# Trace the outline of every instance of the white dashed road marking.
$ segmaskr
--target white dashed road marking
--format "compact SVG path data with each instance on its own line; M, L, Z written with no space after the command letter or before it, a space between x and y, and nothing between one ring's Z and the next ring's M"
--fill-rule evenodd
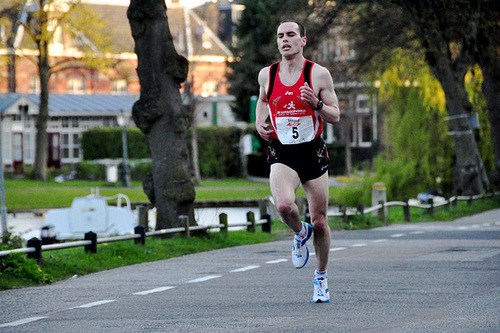
M280 259L276 260L273 260L265 262L268 264L272 264L284 262L289 261L286 259Z
M185 283L197 283L207 281L213 279L219 278L222 276L220 275L210 275L212 276L207 276L200 278L188 281Z
M378 240L373 240L374 243L376 243L388 241L387 239L376 239Z
M101 300L103 301L99 301L82 305L75 307L74 307L70 309L88 308L89 308L105 304L117 301L115 300Z
M0 328L7 327L13 327L22 325L48 318L50 317L31 317L8 323L0 324ZM149 290L133 293L133 295L138 295L142 296L165 291L176 288L173 286L165 286ZM109 303L116 302L116 300L104 300L82 305L71 308L69 309L76 309L89 308ZM462 226L457 228L457 230L466 230L472 228L478 228L482 226L486 227L494 225L499 227L500 221L493 223L483 223L482 225L476 224L468 226ZM185 283L198 283L222 277L222 275L211 275L188 281ZM261 266L255 265L251 265L230 271L230 273L243 272L259 268ZM283 258L281 259L271 260L266 262L266 264L274 264L289 261ZM330 248L330 252L342 251L348 249L345 247ZM395 238L402 237L406 235L404 232L400 234L393 234L388 237ZM368 245L365 242L351 245L351 247L363 247ZM370 242L374 243L385 242L389 239L377 239ZM416 231L409 232L409 234L422 234L426 231L418 230ZM311 251L310 255L315 255L315 253Z
M164 287L161 287L145 291L138 292L133 294L134 295L146 295L150 294L164 291L169 290L175 288L172 286L168 286Z
M258 268L261 266L247 266L245 267L244 267L230 271L230 273L241 272L242 272Z
M28 318L20 320L13 322L2 324L1 323L0 328L5 327L13 327L25 324L43 319L48 318L49 317L30 317L32 318Z

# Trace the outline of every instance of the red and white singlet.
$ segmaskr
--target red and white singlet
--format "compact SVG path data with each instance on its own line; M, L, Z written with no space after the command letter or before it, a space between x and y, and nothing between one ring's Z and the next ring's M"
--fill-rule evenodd
M307 82L312 89L313 87L310 81L311 74L314 63L306 60L301 75L296 83L292 86L285 86L281 81L279 77L279 67L281 63L273 64L270 68L269 85L267 91L267 105L273 130L273 138L278 139L282 144L286 145L303 143L311 141L322 134L322 117L307 104L301 100L301 96L299 88Z

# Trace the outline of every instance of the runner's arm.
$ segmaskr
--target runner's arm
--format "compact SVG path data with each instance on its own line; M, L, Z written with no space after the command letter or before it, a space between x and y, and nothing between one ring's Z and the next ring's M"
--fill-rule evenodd
M266 105L267 101L266 91L266 87L269 77L269 66L260 71L258 78L259 86L259 94L256 107L256 128L259 134L264 140L268 141L271 139L273 131L270 127L266 122L269 115L268 110Z
M313 108L317 106L320 99L323 103L323 108L317 111L325 122L332 123L337 123L340 119L340 110L338 104L338 100L333 85L333 81L329 71L325 68L316 64L314 65L312 72L312 84L315 90L314 92L307 84L299 89L301 90L303 100Z

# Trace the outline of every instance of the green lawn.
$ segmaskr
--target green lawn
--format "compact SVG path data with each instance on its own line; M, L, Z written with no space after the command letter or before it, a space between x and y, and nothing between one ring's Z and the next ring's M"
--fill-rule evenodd
M99 188L99 193L103 196L112 196L118 193L122 193L128 196L132 202L149 202L142 188L141 182L133 182L131 187L127 188L116 185L111 186L102 181L67 181L62 183L58 183L54 181L40 182L27 179L9 179L5 181L6 195L6 205L9 210L22 209L34 209L57 208L69 207L74 197L79 197L89 195L92 188ZM269 183L241 179L224 179L222 180L205 180L198 186L196 186L196 200L233 200L256 199L264 198L270 195ZM299 189L298 195L303 195L302 189Z

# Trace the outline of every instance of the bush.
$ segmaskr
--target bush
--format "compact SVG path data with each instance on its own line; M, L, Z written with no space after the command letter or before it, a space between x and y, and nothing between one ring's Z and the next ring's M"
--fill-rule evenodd
M129 168L132 181L133 180L139 181L143 181L146 176L147 175L151 172L152 168L152 162L150 161L132 161L131 160Z
M122 128L97 128L83 132L81 140L81 147L85 160L91 160L111 158L123 158ZM149 146L147 138L138 128L127 128L127 146L129 158L136 159L149 158L150 156Z
M214 178L235 177L241 177L244 173L239 147L242 131L235 127L228 128L218 127L197 128L200 173L204 177Z
M106 180L106 169L105 165L94 163L96 162L82 161L77 164L77 178L81 179L90 180Z
M15 253L4 257L0 257L0 290L7 289L25 284L37 285L38 284L52 283L52 279L50 275L44 273L34 259L27 259L25 254L19 253ZM21 248L23 244L22 239L18 236L13 236L9 234L2 239L2 243L0 245L0 250L9 250L17 248Z

